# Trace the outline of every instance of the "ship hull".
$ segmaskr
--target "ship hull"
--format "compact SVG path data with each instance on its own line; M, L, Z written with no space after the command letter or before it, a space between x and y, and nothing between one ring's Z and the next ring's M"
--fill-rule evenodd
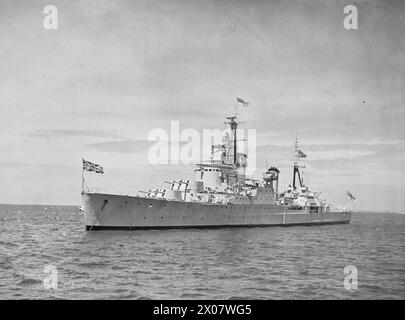
M247 227L290 226L302 226L344 224L350 222L351 214L347 212L335 212L309 213L304 210L289 210L284 206L273 204L262 205L252 204L221 204L175 201L170 201L163 199L154 199L139 197L97 193L83 193L83 201L86 230L121 230L148 229L193 228L214 228Z

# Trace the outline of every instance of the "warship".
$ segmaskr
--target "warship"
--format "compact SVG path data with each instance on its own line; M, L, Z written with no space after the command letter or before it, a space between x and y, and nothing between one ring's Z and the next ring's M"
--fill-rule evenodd
M347 208L336 208L324 199L320 199L320 192L312 192L303 183L301 159L307 157L298 147L298 142L296 138L292 167L293 179L285 192L279 192L280 170L273 166L269 167L262 175L261 179L249 179L246 173L248 154L239 152L237 133L239 123L237 111L234 115L226 118L231 134L223 138L223 144L211 145L211 157L195 164L195 181L184 180L170 181L168 189L150 189L135 196L85 191L82 183L82 199L86 230L122 229L127 230L140 229L188 228L258 227L273 226L301 226L343 224L349 223L351 218L351 210ZM103 173L103 167L83 159L83 170Z

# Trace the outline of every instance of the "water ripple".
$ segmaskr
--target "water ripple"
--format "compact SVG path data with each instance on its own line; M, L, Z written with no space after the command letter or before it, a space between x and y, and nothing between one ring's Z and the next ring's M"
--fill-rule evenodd
M354 214L352 224L322 227L263 228L200 230L106 231L84 232L84 216L73 207L55 206L2 206L0 208L1 225L0 234L0 299L14 298L21 299L237 299L405 299L405 215L366 213ZM350 291L344 289L343 282L345 275L343 270L346 265L355 265L358 269L358 289ZM49 275L44 268L51 265L57 268L57 289L44 289L43 280Z

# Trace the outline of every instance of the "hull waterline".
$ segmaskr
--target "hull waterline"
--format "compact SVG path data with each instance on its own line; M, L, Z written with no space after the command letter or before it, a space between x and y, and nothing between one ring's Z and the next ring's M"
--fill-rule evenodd
M273 204L265 204L261 205L253 204L219 204L209 203L205 204L181 201L172 201L164 199L153 199L136 196L128 196L98 193L83 193L86 230L90 231L97 230L118 230L196 228L227 228L285 226L308 226L342 224L350 223L351 213L347 212L309 212L305 210L289 210L284 206Z

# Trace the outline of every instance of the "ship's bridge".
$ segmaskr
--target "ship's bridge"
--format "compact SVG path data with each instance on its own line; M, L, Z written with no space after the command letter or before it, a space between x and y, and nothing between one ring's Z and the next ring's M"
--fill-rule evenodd
M214 160L215 161L209 161L197 164L195 171L195 181L202 181L205 187L216 189L216 188L221 187L231 186L235 184L244 184L245 178L246 176L244 167L237 167L232 164L220 163Z
M227 121L226 124L230 125L231 135L224 136L221 144L211 144L211 159L197 163L195 171L195 180L203 183L204 188L216 189L217 190L233 186L237 184L241 185L245 184L247 160L247 155L238 151L237 144L237 130L239 123L236 116L226 117Z

